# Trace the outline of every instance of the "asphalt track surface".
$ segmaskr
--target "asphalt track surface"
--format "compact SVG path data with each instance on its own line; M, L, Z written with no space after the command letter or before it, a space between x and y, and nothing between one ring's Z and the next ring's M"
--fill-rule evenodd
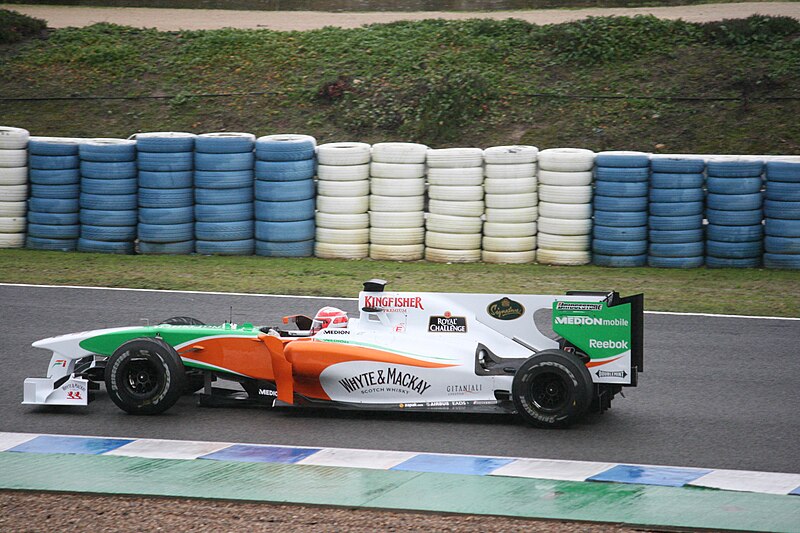
M175 315L191 315L213 324L227 320L233 307L233 321L263 325L278 324L284 314L301 313L312 315L322 305L336 305L356 315L356 301L272 297L36 287L0 286L0 409L0 431L177 439L415 451L722 468L800 473L798 387L800 380L800 321L648 314L645 319L645 371L638 387L615 399L611 410L565 430L543 430L527 427L511 416L345 412L327 410L198 408L192 397L184 397L169 411L161 416L137 417L123 413L100 391L97 400L85 408L21 406L23 378L45 375L50 354L30 346L33 341L49 336L104 327L140 324L143 317L153 322Z

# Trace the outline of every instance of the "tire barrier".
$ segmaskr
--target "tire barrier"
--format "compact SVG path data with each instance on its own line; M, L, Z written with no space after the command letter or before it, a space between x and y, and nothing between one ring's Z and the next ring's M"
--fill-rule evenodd
M177 192L170 194L169 202L175 207L186 207L195 204L195 215L194 234L196 252L205 255L252 255L255 249L254 194L255 136L249 133L227 132L200 134L194 138L194 199Z
M318 167L314 155L317 150L315 138L303 135L272 135L259 138L247 133L192 134L168 132L138 133L129 140L32 137L23 129L0 126L0 247L132 253L134 242L138 253L175 254L199 253L337 257L454 262L586 264L594 254L597 265L636 266L645 254L650 267L741 267L800 268L800 156L674 156L561 148L540 151L530 145L434 150L416 143L334 143L323 145ZM313 173L319 173L319 186L314 186Z
M800 269L800 162L792 161L771 161L766 163L766 189L764 205L765 224L764 251L763 262L765 267L773 269Z
M137 143L137 156L139 199L137 252L143 254L185 254L194 252L194 144L196 136L190 133L178 132L149 132L132 135Z
M66 251L75 251L80 233L79 199L81 178L80 179L79 140L70 138L32 137L29 142L30 164L31 199L28 212L28 235L25 247L32 249ZM96 184L103 185L107 180L91 179ZM101 188L96 188L94 192L101 192ZM56 203L48 202L55 199Z
M132 140L99 138L82 141L79 145L80 173L79 213L80 227L80 237L77 243L77 251L107 253L130 254L134 252L134 243L136 236L139 191L137 185L136 142Z
M702 219L704 194L703 190L705 163L703 159L692 159L652 156L649 198L649 213L655 220L651 223L649 231L648 265L652 267L667 268L694 268L704 265L704 237ZM683 229L669 229L679 226Z
M367 222L369 226L370 258L377 260L408 261L422 259L424 255L425 229L424 225L425 165L428 147L423 144L391 142L372 145L372 159L370 165L370 195L371 205ZM323 219L319 221L331 226L332 222Z
M718 268L723 267L740 268L760 266L763 254L762 195L762 183L763 161L737 157L709 159L706 166L707 178L706 217L708 224L706 231L706 263L708 267Z
M371 197L369 193L370 145L365 143L349 142L339 142L320 145L317 150L318 165L317 218L324 222L325 226L317 225L315 235L314 256L322 258L360 259L369 257L369 210ZM339 217L333 215L344 215Z
M538 155L539 173L539 211L536 261L543 264L560 265L581 265L590 263L591 226L592 216L591 202L592 198L592 171L595 159L595 153L588 150L573 148L554 148L540 151Z
M313 257L315 230L315 187L314 183L316 139L307 135L280 134L258 137L255 146L256 159L255 190L255 255L271 257Z
M532 263L535 259L538 212L538 185L536 175L536 164L538 157L538 148L531 146L496 146L484 150L484 185L486 209L482 243L482 261L488 263Z
M27 223L26 217L29 188L28 175L28 154L29 132L21 128L7 127L0 127L0 248L20 248L25 246Z
M483 150L476 148L450 148L446 149L428 149L426 155L429 185L428 190L429 201L425 235L425 259L432 262L447 263L460 263L477 262L481 260L482 218L485 208L483 182Z
M595 186L594 224L593 228L592 251L593 263L598 266L615 267L629 267L644 266L647 262L648 240L645 232L648 221L647 201L650 175L650 155L641 152L619 151L607 151L596 154L594 174ZM621 232L617 228L625 228L633 231Z

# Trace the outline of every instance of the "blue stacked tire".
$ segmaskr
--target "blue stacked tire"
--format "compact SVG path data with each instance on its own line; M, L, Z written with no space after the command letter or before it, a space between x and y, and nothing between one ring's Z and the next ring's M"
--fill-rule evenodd
M77 251L126 254L133 253L136 236L138 203L138 192L136 150L136 141L119 139L93 139L82 142L79 148L81 188L79 197L80 213L80 237L77 244Z
M779 269L800 269L800 160L795 159L790 161L769 161L766 165L766 190L764 204L765 230L763 263L765 267Z
M254 157L255 136L249 133L221 132L201 134L195 138L194 152L195 252L205 255L252 255L255 247L254 232Z
M648 265L652 267L665 268L696 268L704 265L704 239L702 214L704 209L704 180L705 161L701 159L681 158L654 155L651 159L651 172L649 196L649 230Z
M138 252L144 254L190 254L194 252L194 152L195 134L181 132L150 132L136 134L139 198L138 225Z
M311 257L314 251L315 218L315 186L313 178L316 173L316 163L315 159L316 141L312 136L291 134L279 134L259 137L255 144L256 163L255 176L255 255L274 257Z
M647 206L648 186L650 174L650 156L642 152L616 151L598 152L595 161L594 176L595 180L594 213L592 249L593 263L598 266L617 267L637 267L646 265L648 248L647 231L648 215Z
M79 140L69 138L43 137L31 137L29 143L29 174L31 185L31 200L29 204L26 247L30 249L66 251L75 251L80 233L79 211L80 177Z
M706 202L706 217L708 224L706 231L706 266L713 268L748 268L761 266L763 250L762 174L765 165L761 160L742 158L718 158L707 161Z

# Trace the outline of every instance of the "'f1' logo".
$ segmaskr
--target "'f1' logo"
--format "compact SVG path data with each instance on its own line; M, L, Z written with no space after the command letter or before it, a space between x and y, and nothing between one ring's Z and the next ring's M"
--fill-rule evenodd
M57 366L66 367L67 363L67 361L63 359L61 359L55 361L52 366Z

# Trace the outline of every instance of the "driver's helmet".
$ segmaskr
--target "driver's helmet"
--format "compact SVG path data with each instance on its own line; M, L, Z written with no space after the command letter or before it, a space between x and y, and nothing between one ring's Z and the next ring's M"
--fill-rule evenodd
M325 328L346 328L348 324L348 317L346 312L340 309L331 306L327 306L320 309L315 316L312 322L310 333L314 334Z

